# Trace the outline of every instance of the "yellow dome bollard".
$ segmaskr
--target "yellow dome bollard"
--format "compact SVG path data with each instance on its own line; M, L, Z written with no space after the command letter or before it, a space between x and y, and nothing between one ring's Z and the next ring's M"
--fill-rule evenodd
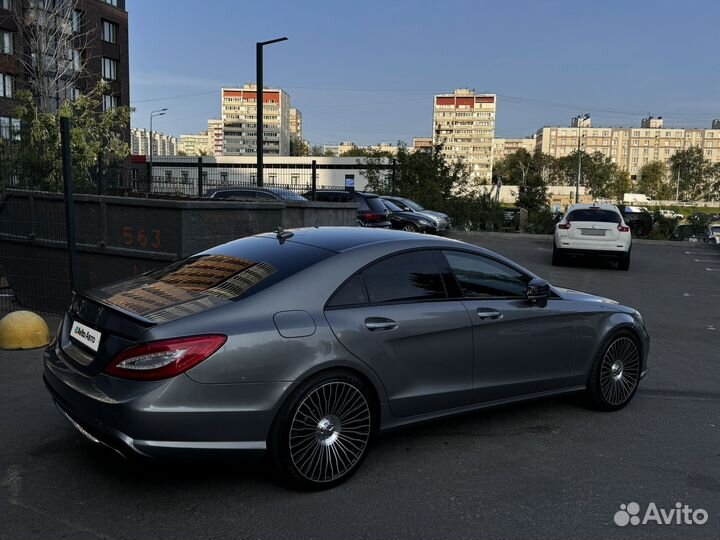
M17 349L31 349L46 346L50 341L50 333L47 325L43 318L36 314L28 311L16 311L8 314L0 320L0 349L14 350Z

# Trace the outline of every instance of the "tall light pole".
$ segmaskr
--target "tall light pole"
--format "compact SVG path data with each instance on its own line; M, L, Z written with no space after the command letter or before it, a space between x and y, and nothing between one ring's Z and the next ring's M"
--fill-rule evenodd
M579 191L581 176L581 164L582 160L581 145L581 127L582 121L589 118L589 114L579 115L575 118L578 129L578 138L577 153L578 157L577 174L576 180L575 201L576 205L579 201Z
M263 92L264 88L263 75L263 46L287 40L287 36L286 37L256 43L256 85L257 89L256 96L256 107L257 105L256 122L257 127L256 134L256 167L257 185L262 187L263 183L263 126L264 122L263 103Z
M153 147L153 118L157 116L161 116L166 114L168 110L167 108L163 108L158 110L152 111L150 115L150 136L149 140L150 154L150 185L152 184L153 166L153 156L154 152Z

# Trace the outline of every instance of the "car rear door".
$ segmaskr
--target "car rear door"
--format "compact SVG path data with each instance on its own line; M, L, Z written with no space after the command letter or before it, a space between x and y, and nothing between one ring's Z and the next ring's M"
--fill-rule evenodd
M467 403L472 384L473 358L472 326L467 310L460 300L448 300L445 283L448 276L442 276L438 264L440 254L432 249L401 253L379 260L346 282L329 301L325 315L338 340L354 355L369 365L380 377L387 393L393 414L402 417L461 406Z
M556 298L550 298L545 305L529 302L525 296L530 277L520 271L490 257L462 251L446 250L442 252L456 280L458 292L471 317L474 339L473 402L485 402L558 389L566 385L576 358L576 349L574 315L568 303Z

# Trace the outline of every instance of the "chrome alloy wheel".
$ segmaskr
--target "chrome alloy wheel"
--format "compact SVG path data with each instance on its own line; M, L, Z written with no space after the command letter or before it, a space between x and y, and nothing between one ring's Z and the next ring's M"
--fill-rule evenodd
M368 444L371 430L371 416L369 404L361 391L350 383L339 381L332 381L315 388L300 403L292 420L289 433L289 442L290 454L293 464L299 473L308 480L315 482L329 482L344 476L362 457Z
M638 347L632 339L622 336L613 341L607 349L603 358L600 375L602 396L612 405L617 405L623 403L631 396L639 381L640 365L640 357Z

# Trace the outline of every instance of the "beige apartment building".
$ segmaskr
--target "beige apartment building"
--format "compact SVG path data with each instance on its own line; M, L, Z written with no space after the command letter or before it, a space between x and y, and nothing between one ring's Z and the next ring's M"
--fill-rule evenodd
M223 155L224 151L223 144L223 121L220 119L208 119L208 128L207 133L209 149L209 155L218 157Z
M471 177L484 182L492 180L493 142L495 132L496 94L481 94L469 89L456 89L453 94L434 95L433 130L433 143L443 143L445 157L451 161L462 159L469 169Z
M497 162L513 154L519 150L524 149L531 154L534 153L536 144L535 138L511 138L505 139L497 138L493 140L493 163Z
M257 114L257 88L255 84L246 84L241 88L221 88L221 102L223 133L223 156L256 155ZM265 89L263 95L264 155L286 156L290 155L290 96L281 89Z
M293 139L299 142L303 140L303 120L301 111L297 108L291 107L290 110L290 134Z
M431 152L433 147L433 141L432 137L414 137L412 145L412 151L416 152L418 151Z
M713 121L711 129L691 128L665 128L662 117L650 117L643 119L639 128L593 127L588 116L580 127L575 126L567 127L543 127L536 132L536 148L554 157L562 157L574 153L579 145L584 152L591 153L600 152L629 173L632 179L636 179L642 166L653 161L668 162L676 152L696 146L702 149L706 159L715 162L720 162L720 121Z
M209 142L209 137L207 132L203 132L199 134L184 134L180 135L178 146L178 150L182 155L191 156L197 156L204 155L208 156L212 155L212 149Z

